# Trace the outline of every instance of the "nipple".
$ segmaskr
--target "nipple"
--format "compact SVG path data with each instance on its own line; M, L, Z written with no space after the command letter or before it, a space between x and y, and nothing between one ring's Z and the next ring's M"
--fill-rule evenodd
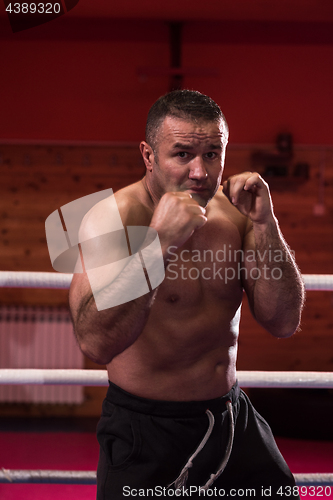
M167 301L171 303L175 303L179 301L180 298L179 295L175 294L173 294L168 297Z

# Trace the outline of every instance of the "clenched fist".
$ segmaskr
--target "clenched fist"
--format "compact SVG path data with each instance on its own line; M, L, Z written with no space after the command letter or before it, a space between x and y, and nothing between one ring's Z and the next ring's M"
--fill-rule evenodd
M180 247L190 238L194 231L202 227L206 223L207 219L205 215L206 210L202 207L192 198L190 194L183 192L168 192L162 196L155 210L150 226L158 231L164 257L168 258L168 247L173 246Z
M245 172L230 177L228 180L223 183L223 192L231 202L244 215L248 217L255 223L262 224L267 222L273 217L273 208L268 185L257 172Z

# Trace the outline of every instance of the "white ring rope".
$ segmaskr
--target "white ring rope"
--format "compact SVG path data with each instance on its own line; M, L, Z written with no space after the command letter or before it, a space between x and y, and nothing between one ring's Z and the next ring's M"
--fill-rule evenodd
M50 470L15 470L2 468L0 471L0 483L31 483L64 484L78 484L91 485L96 484L96 471L72 471ZM318 485L325 486L333 485L333 473L296 473L294 476L297 486L311 486Z
M70 285L73 275L69 274L50 272L26 272L4 271L0 271L0 287L25 288L40 288L63 289L68 289Z
M91 485L96 484L96 471L71 471L49 470L15 470L2 468L0 471L0 483L36 483L59 484L80 484Z
M325 275L307 274L303 274L302 277L305 284L305 286L306 290L317 291L333 291L333 275Z
M295 473L297 474L293 474L297 485L300 486L319 485L323 486L328 485L333 485L333 473Z
M72 385L95 386L108 386L108 376L106 370L95 370L73 369L0 369L0 385L6 385L10 384L19 385L25 384L48 385Z
M293 372L285 371L237 371L237 377L241 387L272 388L315 388L319 389L328 388L333 388L333 372L317 372L297 371Z
M0 287L23 288L40 288L63 289L69 288L73 275L53 272L27 272L5 271L0 271ZM333 291L333 275L328 275L304 274L302 276L307 290L318 291Z
M28 384L47 385L71 385L94 386L108 386L107 370L71 369L0 369L0 385L7 385L11 384L18 385ZM265 371L238 371L237 376L240 387L273 388L314 388L318 389L333 388L333 372L305 372Z

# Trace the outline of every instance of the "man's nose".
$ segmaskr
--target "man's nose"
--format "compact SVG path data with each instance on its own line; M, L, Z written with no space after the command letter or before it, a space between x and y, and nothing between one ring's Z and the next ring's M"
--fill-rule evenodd
M206 169L205 166L203 158L199 157L196 157L192 160L189 174L189 178L198 180L202 180L206 178L207 178L208 174Z

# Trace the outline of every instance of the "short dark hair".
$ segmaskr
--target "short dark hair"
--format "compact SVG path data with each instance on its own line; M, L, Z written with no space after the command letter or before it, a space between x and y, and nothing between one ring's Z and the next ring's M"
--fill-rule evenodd
M146 142L154 149L156 149L156 138L159 127L167 116L171 116L192 121L213 121L218 122L222 120L225 124L226 136L223 142L227 143L228 135L228 126L224 116L220 108L213 99L197 91L185 90L175 90L159 98L151 107L148 114L146 126Z

